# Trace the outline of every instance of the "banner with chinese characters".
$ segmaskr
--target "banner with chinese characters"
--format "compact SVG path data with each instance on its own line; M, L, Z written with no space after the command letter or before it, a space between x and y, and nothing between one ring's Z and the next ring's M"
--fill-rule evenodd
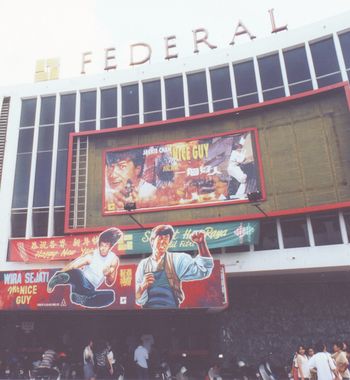
M113 310L133 310L145 308L177 308L181 309L196 308L216 308L221 309L227 307L227 298L224 267L216 259L212 268L207 276L190 281L185 276L181 277L181 281L175 286L182 290L182 296L177 298L175 305L158 303L159 299L148 289L145 293L146 301L138 299L137 281L134 276L138 270L138 277L142 276L137 264L123 264L118 267L114 283L108 285L107 277L99 284L93 284L89 282L88 272L83 269L73 269L63 273L60 269L35 270L0 272L0 310L88 310L94 309ZM173 301L174 284L167 283L169 294L172 298L169 302ZM152 305L147 305L147 301L152 301Z
M233 132L153 145L114 149L105 151L103 161L104 165L102 210L104 215L120 213L125 213L129 206L136 207L137 211L149 211L189 207L207 206L220 203L247 202L249 193L261 191L260 168L256 144L256 130L246 130L242 132Z
M70 260L78 257L83 254L91 253L96 248L99 238L99 234L83 234L80 235L52 238L18 239L10 240L9 256L8 261L25 262L41 262ZM189 251L196 249L195 243L191 241L190 236L193 231L202 230L206 231L206 240L209 248L217 248L244 245L248 245L257 243L259 239L259 221L243 221L241 222L231 222L174 227L174 234L170 246L170 250L179 249ZM129 230L124 232L122 236L113 249L118 255L141 254L146 254L151 252L150 240L151 232L150 228L145 230Z

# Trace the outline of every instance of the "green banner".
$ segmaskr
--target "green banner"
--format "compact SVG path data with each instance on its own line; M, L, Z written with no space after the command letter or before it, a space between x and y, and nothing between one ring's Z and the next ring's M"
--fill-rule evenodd
M216 248L255 244L259 239L260 225L259 221L245 221L243 222L233 222L209 224L197 225L174 227L174 235L170 245L170 250L183 251L187 251L196 250L196 244L192 242L191 235L194 231L203 230L206 232L206 240L209 248ZM151 252L150 240L151 230L132 230L130 231L124 231L123 241L118 244L118 252L122 251L126 254L142 254Z

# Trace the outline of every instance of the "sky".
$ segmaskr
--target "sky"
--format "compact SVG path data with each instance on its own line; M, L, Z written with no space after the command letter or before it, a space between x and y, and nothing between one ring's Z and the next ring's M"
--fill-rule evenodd
M0 12L2 19L0 25L1 45L0 76L0 86L34 82L35 62L39 59L60 57L60 78L66 78L80 76L82 53L91 51L92 63L86 66L86 74L103 73L105 48L116 48L115 56L118 69L127 68L129 63L129 44L144 42L152 46L151 63L165 61L164 37L176 34L177 53L183 58L193 55L192 29L205 28L209 33L209 41L221 48L228 47L239 19L257 38L270 36L271 28L268 10L273 8L277 25L289 24L287 29L291 30L350 10L350 0L333 0L329 2L314 0L254 0L246 1L224 0L84 0L0 0ZM242 37L240 43L247 43Z

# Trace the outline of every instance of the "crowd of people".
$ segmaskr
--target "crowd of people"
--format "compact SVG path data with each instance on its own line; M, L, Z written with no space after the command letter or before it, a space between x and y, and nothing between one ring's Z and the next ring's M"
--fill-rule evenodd
M84 378L85 380L108 379L119 379L120 376L124 375L124 367L120 362L116 360L111 346L108 342L101 340L96 341L96 343L90 340L88 344L84 349L83 354L83 360ZM138 346L135 348L133 356L134 366L134 371L138 379L148 379L149 375L148 371L149 355L151 351L154 340L153 336L149 334L144 334L141 338Z
M332 347L333 351L332 354L328 352L326 344L321 342L312 347L306 348L302 345L299 346L293 358L291 377L295 380L350 380L349 359L350 361L350 347L348 343L344 342L335 342Z
M103 379L117 379L124 373L124 369L121 364L115 358L114 353L111 346L108 342L103 340L99 340L94 343L91 339L88 344L84 349L83 354L83 361L84 379L88 380Z

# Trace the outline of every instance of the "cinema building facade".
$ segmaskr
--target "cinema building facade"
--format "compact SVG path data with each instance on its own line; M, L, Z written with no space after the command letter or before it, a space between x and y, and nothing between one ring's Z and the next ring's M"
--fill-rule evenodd
M55 323L55 330L61 334L65 329L87 335L83 328L108 333L109 325L121 340L129 334L152 333L160 345L164 342L174 350L207 350L209 356L222 351L229 358L239 353L253 363L273 351L281 361L288 359L298 343L311 344L318 340L350 339L348 296L349 292L350 236L350 32L349 13L299 29L280 32L269 37L206 52L188 58L67 79L3 88L0 121L1 190L0 197L2 208L0 247L1 276L0 303L3 334L16 324L18 337L25 330L43 331L43 325ZM175 260L165 272L175 271L183 294L173 306L148 310L135 293L139 280L136 272L140 262L152 253L152 228L163 224L172 225L175 232L168 252L183 252L193 257L197 255L212 269L201 278L190 278L185 269L180 273ZM70 281L48 285L56 272L80 256L98 254L99 234L116 226L124 233L113 249L121 259L112 287L104 282L95 286L94 296L111 295L110 301L90 303L90 295L79 293ZM131 154L143 162L132 162L136 174L123 183L116 173L132 161ZM193 232L203 230L211 258L205 254Z

